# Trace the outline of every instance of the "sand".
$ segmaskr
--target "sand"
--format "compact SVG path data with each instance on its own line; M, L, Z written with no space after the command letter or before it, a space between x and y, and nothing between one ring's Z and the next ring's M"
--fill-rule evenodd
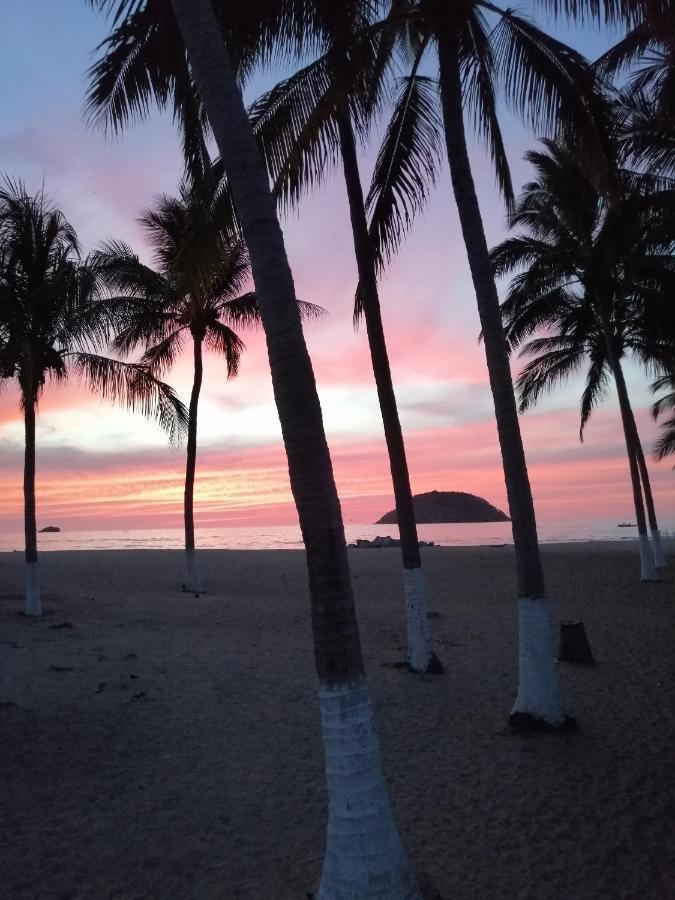
M225 898L229 900L302 900L320 876L326 813L318 713L302 552L284 551L212 551L201 554L206 595L197 599L174 590L182 575L182 555L175 551L44 552L41 559L45 617L33 622L20 617L22 554L0 554L0 897L4 900ZM515 694L516 616L511 548L431 549L424 552L437 652L448 668L445 676L416 677L394 666L404 655L402 584L396 550L351 551L362 635L393 803L409 857L433 898L565 898L675 898L675 702L675 592L673 581L643 586L637 580L638 560L624 545L546 547L544 564L559 618L582 618L598 665L588 668L559 665L569 709L581 724L577 735L515 736L504 724Z

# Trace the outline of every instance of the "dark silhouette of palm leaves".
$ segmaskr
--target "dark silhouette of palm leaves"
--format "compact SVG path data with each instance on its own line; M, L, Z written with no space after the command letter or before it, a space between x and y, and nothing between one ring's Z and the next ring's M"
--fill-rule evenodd
M96 264L114 296L109 302L121 324L112 346L125 355L139 346L145 347L141 362L158 375L169 370L183 349L186 333L205 343L206 347L225 357L228 377L236 375L244 345L234 329L246 326L255 327L260 323L255 293L247 288L250 280L250 264L245 244L227 215L223 220L217 194L211 193L212 202L205 201L204 187L191 190L184 184L178 197L161 196L154 208L144 211L139 219L152 250L156 268L145 265L129 245L113 241L103 245L96 255ZM313 303L299 302L301 314L306 318L319 318L324 311Z
M500 190L509 210L513 207L514 195L505 145L498 119L498 97L501 93L508 105L539 131L558 130L568 132L582 128L590 134L589 143L596 139L589 112L594 80L585 61L579 54L540 30L533 23L496 4L479 0L463 5L452 23L457 31L464 106L475 131L488 150ZM435 46L434 39L447 24L445 14L432 4L420 1L402 4L409 16L399 24L399 45L408 43L408 57L413 60L407 87L395 98L393 114L382 143L369 192L370 231L376 257L380 265L395 254L414 219L424 209L438 175L442 142L442 125L434 79L417 74L424 58Z
M662 390L668 391L664 395L657 399L652 408L652 413L656 419L670 412L671 414L661 422L661 432L655 448L656 457L661 460L670 455L675 455L675 376L668 374L657 379L652 386L653 393L657 393Z
M568 149L547 140L544 151L526 154L538 177L525 187L510 223L521 228L526 232L508 239L493 250L490 257L497 276L518 272L511 282L502 309L509 344L529 360L517 378L521 412L537 402L539 398L586 364L586 382L581 402L580 437L594 408L607 394L610 372L599 306L599 291L610 297L612 329L619 356L630 352L647 367L662 367L672 336L672 291L675 286L675 263L672 256L673 228L666 211L673 202L673 190L660 190L659 179L637 178L627 171L620 206L613 208L589 180L574 148ZM543 337L530 338L537 332L545 332ZM614 192L611 203L618 203ZM637 183L642 189L633 193Z
M37 403L48 380L64 380L72 374L97 395L157 420L173 441L179 439L186 427L187 413L173 391L155 377L147 365L130 363L102 355L111 337L114 321L95 258L80 259L77 237L73 228L42 192L33 197L28 195L23 183L6 180L0 191L0 356L4 378L16 377L22 389L22 403Z

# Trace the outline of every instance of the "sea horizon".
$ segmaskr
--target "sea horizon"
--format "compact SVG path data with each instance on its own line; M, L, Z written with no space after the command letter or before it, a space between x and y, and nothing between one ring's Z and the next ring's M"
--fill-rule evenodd
M185 545L182 525L164 528L71 529L64 525L59 532L38 533L39 551L153 549L180 549ZM197 549L261 550L266 549L302 549L303 544L299 525L270 525L240 526L224 525L196 527ZM439 546L493 546L513 543L511 522L502 522L418 524L418 534L420 541L432 541ZM637 527L621 527L615 519L582 520L541 520L538 527L539 539L541 544L599 541L628 541L637 539ZM359 539L371 540L378 535L398 538L398 525L346 522L345 529L347 543L354 543ZM13 530L0 533L0 552L23 551L24 537L21 531ZM663 520L662 535L675 535L675 517Z

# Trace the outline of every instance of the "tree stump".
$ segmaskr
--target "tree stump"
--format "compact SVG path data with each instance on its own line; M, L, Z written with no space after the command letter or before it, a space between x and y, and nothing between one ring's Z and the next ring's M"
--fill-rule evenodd
M560 639L558 657L559 662L565 662L585 664L591 664L595 663L582 621L561 621L560 626Z

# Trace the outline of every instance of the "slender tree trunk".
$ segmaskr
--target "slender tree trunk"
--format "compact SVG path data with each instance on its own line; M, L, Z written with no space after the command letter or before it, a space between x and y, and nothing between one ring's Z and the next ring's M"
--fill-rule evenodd
M607 305L600 297L598 304L607 354L616 385L626 446L639 539L641 564L641 581L659 580L654 564L654 558L648 536L637 458L636 443L637 434L619 356L615 342L614 334Z
M36 418L35 395L32 372L26 374L23 390L25 436L25 454L23 487L24 495L25 549L25 601L24 612L26 616L39 617L42 613L38 571L37 538L35 484Z
M318 894L320 900L343 900L348 897L364 900L416 900L420 896L403 850L390 807L366 681L341 514L311 362L304 341L293 281L264 165L260 158L230 61L209 0L172 0L189 59L232 189L252 265L253 277L266 339L274 392L288 460L290 480L307 554L316 668L319 680L329 802L329 816L324 870Z
M349 205L354 245L371 357L390 464L403 559L407 622L408 666L414 672L443 672L442 666L432 650L431 633L428 617L426 595L407 460L391 373L382 321L374 259L368 229L354 137L349 114L343 111L337 118L340 137L341 152Z
M562 704L554 660L552 605L546 594L538 541L534 508L522 440L498 295L490 263L488 249L469 160L464 126L458 40L456 35L451 31L439 38L440 83L445 135L452 183L475 290L493 398L514 539L519 597L519 687L511 718L514 724L539 723L556 727L565 726L572 721L566 718Z
M666 569L667 565L663 548L656 514L649 473L632 408L629 407L633 430L637 464L640 473L652 543L652 548L655 565L657 569Z
M185 590L197 594L201 592L195 548L194 525L194 490L197 444L197 428L198 406L203 377L202 337L193 335L194 366L193 383L189 407L185 486L184 491L184 513L186 568L186 580L183 586Z

